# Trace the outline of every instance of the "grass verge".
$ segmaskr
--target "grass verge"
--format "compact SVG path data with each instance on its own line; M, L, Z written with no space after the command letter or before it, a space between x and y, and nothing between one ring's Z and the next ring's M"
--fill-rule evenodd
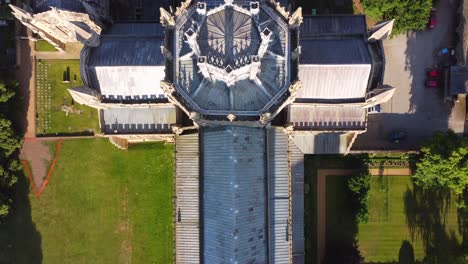
M43 52L56 52L58 51L55 47L45 40L39 40L35 42L35 47L36 51Z

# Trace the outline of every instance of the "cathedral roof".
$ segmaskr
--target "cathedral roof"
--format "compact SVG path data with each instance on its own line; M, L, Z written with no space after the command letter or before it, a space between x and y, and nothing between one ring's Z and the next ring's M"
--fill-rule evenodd
M297 98L315 100L320 99L333 101L347 99L355 100L364 99L368 89L370 77L373 69L373 62L369 48L369 44L367 40L367 34L365 16L351 16L343 15L341 16L312 16L304 17L304 22L300 29L300 44L303 48L300 58L299 73L299 77L302 81L303 85L302 89L298 91Z
M211 2L190 6L186 13L176 18L176 24L173 34L175 46L170 49L174 55L172 66L176 76L171 80L186 107L205 116L216 115L226 116L231 113L241 116L258 116L266 112L274 112L274 108L284 99L291 82L290 65L289 60L292 47L290 47L290 31L286 20L277 13L268 5L264 5L226 1L216 5Z
M32 6L35 13L38 13L45 12L51 9L51 7L55 7L56 8L74 12L85 12L85 9L81 1L77 0L33 0L32 2Z
M155 23L118 23L111 26L101 37L101 44L97 47L89 48L86 66L87 85L99 91L103 98L110 101L147 100L156 100L165 98L164 94L160 87L159 82L165 77L164 64L164 57L161 52L161 47L164 41L161 26Z

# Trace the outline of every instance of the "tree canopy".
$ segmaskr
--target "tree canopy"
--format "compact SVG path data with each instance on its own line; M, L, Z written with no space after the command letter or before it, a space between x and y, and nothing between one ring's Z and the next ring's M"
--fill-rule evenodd
M452 130L445 133L438 132L427 142L423 146L421 150L421 157L416 165L416 172L413 176L415 184L425 189L441 188L450 190L460 197L468 187L468 140L457 136Z
M15 93L14 92L11 88L11 84L8 83L3 81L0 81L0 103L4 103L8 101L9 99L13 97Z
M358 223L365 223L369 220L368 201L369 199L370 181L371 176L367 164L367 160L363 160L359 173L353 176L348 178L347 184L348 190L351 196L351 201L353 205L354 214Z
M16 85L10 82L4 82L0 80L0 222L9 214L13 195L12 187L17 181L19 172L21 168L20 164L15 154L20 147L22 142L21 138L17 135L12 126L12 122L5 118L3 111L8 109L9 100L15 95L13 89Z
M363 5L366 15L378 21L395 19L393 31L394 35L403 33L409 30L422 30L426 27L431 9L433 4L432 0L417 0L413 1L403 0L363 0Z

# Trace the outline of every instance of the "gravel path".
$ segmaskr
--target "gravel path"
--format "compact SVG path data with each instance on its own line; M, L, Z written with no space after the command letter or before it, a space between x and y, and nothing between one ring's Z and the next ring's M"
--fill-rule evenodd
M374 176L407 176L412 175L410 168L384 168L383 170L379 168L371 168L370 171L371 175Z
M31 139L29 140L25 140L21 151L20 158L22 160L26 160L28 163L31 171L35 186L39 188L43 183L47 175L49 165L52 159L52 157L49 148L43 140Z
M26 138L34 138L36 129L35 116L36 111L35 100L35 77L34 48L34 42L27 40L17 40L17 51L19 54L17 64L18 64L18 68L16 72L17 79L19 82L19 92L24 101L24 106L23 112L27 115L21 119L21 128Z

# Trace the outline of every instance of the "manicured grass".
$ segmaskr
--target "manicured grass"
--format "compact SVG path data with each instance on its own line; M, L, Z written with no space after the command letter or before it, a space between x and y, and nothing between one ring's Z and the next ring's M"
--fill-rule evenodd
M412 245L416 259L422 261L425 255L424 245L422 235L418 232L425 232L425 230L420 230L416 227L412 231L407 219L413 216L409 214L415 214L416 219L425 216L434 215L431 207L407 212L410 207L408 199L408 195L413 192L413 185L410 176L393 176L379 177L375 176L371 178L371 184L369 204L370 220L368 223L359 225L359 230L358 234L359 246L361 252L367 261L380 262L398 260L400 248L404 240L408 241ZM461 244L461 237L458 231L457 209L454 200L448 203L448 208L444 215L441 225L445 225L445 230L435 235L433 241L441 241L445 235L454 234L454 238ZM456 251L456 248L449 248L445 254L450 255ZM425 198L437 199L434 196ZM438 225L437 220L433 224Z
M131 263L173 263L173 146L160 143L133 146L127 151L118 150L105 139L82 139L80 140L64 140L58 161L49 183L39 198L31 194L25 195L25 181L18 185L19 199L16 206L20 212L0 228L0 263ZM55 143L51 143L51 149L55 149Z
M305 189L304 193L305 201L304 200L305 214L305 246L306 256L305 263L317 263L317 187L317 171L319 168L328 169L353 168L359 164L351 157L345 158L341 155L305 155L304 165L305 163Z
M369 205L369 222L364 224L353 223L353 213L351 209L350 198L347 193L346 181L348 176L342 176L328 175L326 181L326 244L330 254L336 253L336 249L349 247L356 239L358 244L360 252L367 263L392 263L414 254L416 260L423 261L434 258L447 260L447 263L456 263L452 259L462 255L462 238L459 231L457 208L454 200L444 200L442 195L429 192L424 192L414 187L410 176L371 176L371 183ZM350 156L324 155L305 156L305 215L306 263L317 263L317 169L357 169L358 162ZM398 157L387 158L397 161Z
M82 85L79 68L80 60L38 60L36 63L36 90L37 129L36 134L41 135L72 134L89 133L97 132L99 128L98 113L95 109L75 103L67 90L69 88L76 87ZM70 70L70 82L66 83L62 82L67 71L68 66ZM64 111L64 107L69 110L68 114Z
M45 40L38 40L37 42L36 40L35 47L36 51L43 52L54 52L58 51L55 47Z
M317 257L317 194L317 177L315 168L319 166L319 160L314 158L311 156L305 156L305 179L305 186L304 195L305 199L304 204L304 209L305 224L306 222L304 233L305 239L306 263L316 263Z
M410 176L387 176L381 177L375 176L371 178L371 184L369 205L370 219L368 223L360 224L356 227L350 220L353 216L350 208L349 199L346 194L346 176L327 176L327 224L326 233L327 245L338 245L342 243L351 242L355 234L359 245L359 249L366 262L390 262L399 260L400 249L405 240L410 243L416 260L422 261L426 255L423 239L421 232L426 232L416 226L411 228L407 222L407 216L405 195L412 192L413 188ZM450 236L451 233L461 246L461 238L458 232L457 211L454 202L452 201L445 215L445 232L437 233L431 241L445 240L444 236ZM454 254L459 250L456 246L448 249L446 257ZM414 211L415 215L425 215L429 212Z
M329 175L326 179L326 246L336 248L346 245L352 244L357 231L355 224L351 220L353 216L352 213L352 208L349 204L350 198L347 194L346 187L346 182L347 178L342 176Z

